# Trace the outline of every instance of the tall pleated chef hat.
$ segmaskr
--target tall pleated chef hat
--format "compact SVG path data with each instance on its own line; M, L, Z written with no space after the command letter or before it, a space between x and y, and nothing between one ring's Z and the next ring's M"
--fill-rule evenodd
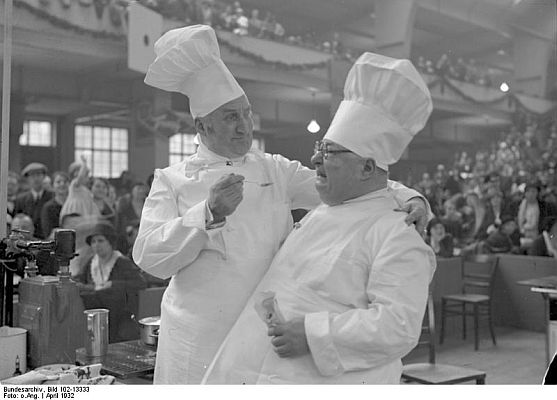
M324 138L333 141L364 158L373 158L380 169L388 170L388 166L397 162L412 139L425 125L432 111L432 100L426 84L410 61L403 59L396 59L372 53L366 52L359 57L349 72L344 87L344 98L339 107Z
M194 118L205 116L224 104L243 95L243 90L220 58L220 52L215 31L208 25L194 25L168 31L157 40L154 46L156 58L149 67L144 82L151 86L168 91L178 92L188 96L191 114Z

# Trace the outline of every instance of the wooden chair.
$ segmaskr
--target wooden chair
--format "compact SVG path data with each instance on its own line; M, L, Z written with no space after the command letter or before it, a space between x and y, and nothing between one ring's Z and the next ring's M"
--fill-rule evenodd
M428 298L428 302L422 328L422 334L418 346L428 345L429 349L429 363L415 363L403 365L402 380L406 382L414 382L422 384L454 384L476 380L476 384L485 384L486 373L482 371L463 367L436 363L435 344L435 319L433 301L431 294Z
M493 285L498 259L496 256L488 254L474 254L464 258L462 264L462 293L442 296L441 308L441 321L440 344L444 342L445 326L445 318L452 316L462 316L462 329L463 339L466 339L466 317L471 315L474 319L474 328L475 350L479 350L479 317L487 317L491 336L494 346L496 342L491 314L491 304Z

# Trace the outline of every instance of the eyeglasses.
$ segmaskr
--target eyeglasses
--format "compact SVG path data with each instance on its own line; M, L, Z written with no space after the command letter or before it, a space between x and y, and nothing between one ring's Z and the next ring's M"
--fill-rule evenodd
M316 141L314 148L314 154L318 153L319 151L322 155L323 159L327 159L329 154L342 153L352 153L352 151L348 150L329 150L329 143L325 143L322 141Z

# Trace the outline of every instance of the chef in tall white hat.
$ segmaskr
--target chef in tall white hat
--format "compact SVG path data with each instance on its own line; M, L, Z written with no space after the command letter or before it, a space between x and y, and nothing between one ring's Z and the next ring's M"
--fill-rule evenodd
M397 204L387 183L387 167L397 161L413 136L423 128L432 110L430 94L421 77L408 60L399 60L366 52L356 61L346 80L344 98L323 141L317 145L312 160L317 173L316 187L323 203L308 214L286 240L216 356L204 379L203 383L314 384L329 383L352 384L398 384L402 369L401 359L418 343L429 287L435 268L435 255L417 232L404 223L404 216L392 210ZM262 315L256 311L266 304L275 304ZM265 303L259 304L265 296L272 298Z
M162 300L161 317L154 381L158 384L199 383L220 345L270 264L273 257L293 226L291 209L313 209L320 201L314 186L315 173L298 162L251 148L253 125L251 106L245 94L221 59L215 32L210 26L196 25L172 30L164 34L155 44L156 59L149 68L144 82L156 88L182 93L187 96L200 143L196 153L179 163L155 171L151 190L143 208L139 230L133 251L133 259L145 271L160 278L172 278ZM408 200L414 211L408 217L425 215L423 202L415 197L418 193L394 183L400 204Z

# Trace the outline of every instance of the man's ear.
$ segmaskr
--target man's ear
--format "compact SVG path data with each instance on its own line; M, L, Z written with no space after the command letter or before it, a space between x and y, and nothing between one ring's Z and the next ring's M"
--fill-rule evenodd
M372 159L365 159L363 164L362 171L362 175L363 179L368 179L374 175L376 169L376 165L374 160Z

